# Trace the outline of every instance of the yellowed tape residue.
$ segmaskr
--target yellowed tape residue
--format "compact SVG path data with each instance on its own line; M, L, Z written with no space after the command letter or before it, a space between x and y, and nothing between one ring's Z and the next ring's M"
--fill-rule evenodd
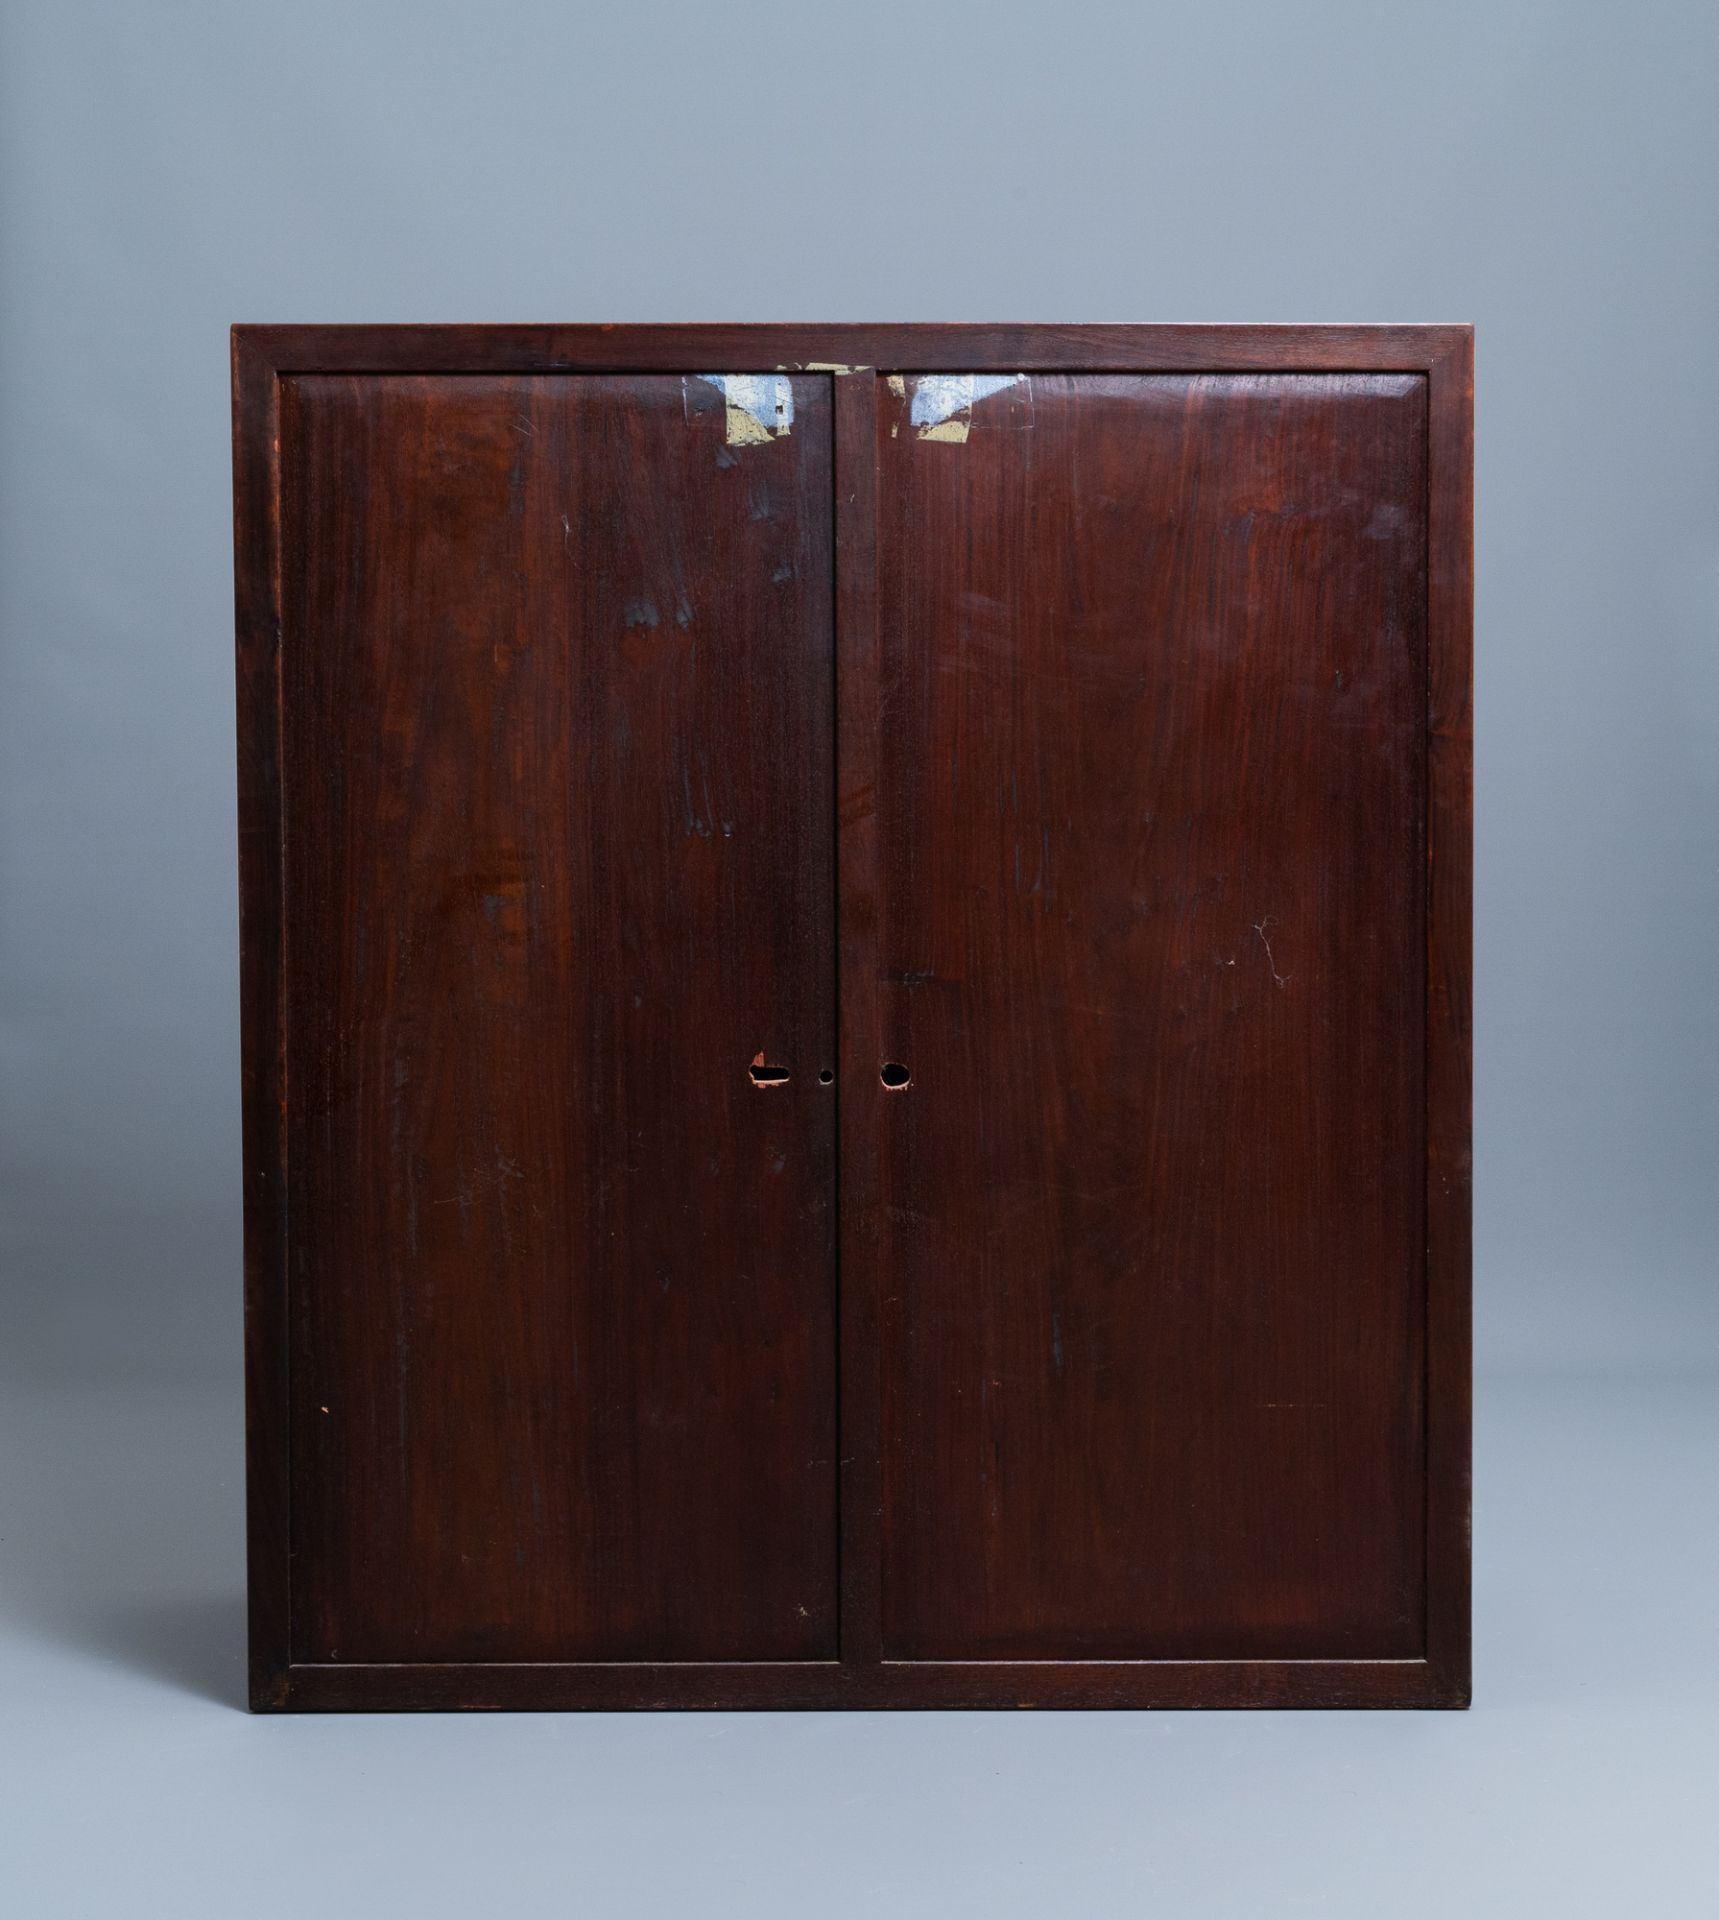
M790 435L794 414L793 380L785 373L765 374L706 374L695 377L723 394L725 405L725 437L729 446L756 446Z

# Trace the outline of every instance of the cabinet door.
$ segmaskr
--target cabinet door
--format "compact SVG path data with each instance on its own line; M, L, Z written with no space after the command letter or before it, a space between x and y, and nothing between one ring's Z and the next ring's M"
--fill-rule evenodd
M1425 914L1427 381L1417 374L1041 374L897 378L878 415L880 1047L912 1077L881 1099L882 1656L907 1661L1416 1659L1425 1651Z
M282 778L290 1351L291 1652L294 1663L806 1660L833 1654L836 1634L833 1089L819 1080L833 1058L831 444L828 381L640 374L485 376L285 376L280 389Z

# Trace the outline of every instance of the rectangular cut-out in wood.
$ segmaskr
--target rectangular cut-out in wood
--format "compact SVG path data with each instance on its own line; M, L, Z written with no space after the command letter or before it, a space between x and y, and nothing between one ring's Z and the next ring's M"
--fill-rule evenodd
M242 865L252 1698L262 1707L1462 1705L1468 1697L1468 1102L1472 340L1467 328L236 328L234 338Z

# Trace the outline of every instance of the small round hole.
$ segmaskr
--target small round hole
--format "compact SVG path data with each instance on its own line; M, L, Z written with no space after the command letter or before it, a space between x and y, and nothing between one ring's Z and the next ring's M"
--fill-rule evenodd
M831 1069L826 1068L820 1071L819 1078L820 1083L827 1085L832 1083L835 1076Z
M892 1061L884 1064L881 1070L881 1078L885 1087L892 1089L899 1089L908 1085L911 1077L909 1069L902 1063Z

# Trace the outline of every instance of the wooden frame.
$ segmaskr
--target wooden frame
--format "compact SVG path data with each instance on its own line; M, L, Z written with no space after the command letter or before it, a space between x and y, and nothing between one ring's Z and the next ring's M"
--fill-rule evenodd
M256 1709L1359 1706L1464 1706L1469 1698L1472 331L1465 326L583 326L234 328L232 337L241 883L250 1694ZM844 986L869 974L877 936L875 789L875 370L1386 372L1422 374L1428 382L1426 1210L1426 1643L1424 1659L887 1662L882 1656L878 1533L879 1335L875 1174L870 1145L879 1095L875 1072L844 1070L877 1057L875 1000L864 992L841 994L840 1322L843 1442L840 1660L813 1663L312 1665L291 1663L287 1359L290 1175L286 1160L284 870L282 770L279 380L294 373L748 371L764 364L828 373L836 401L839 961Z

